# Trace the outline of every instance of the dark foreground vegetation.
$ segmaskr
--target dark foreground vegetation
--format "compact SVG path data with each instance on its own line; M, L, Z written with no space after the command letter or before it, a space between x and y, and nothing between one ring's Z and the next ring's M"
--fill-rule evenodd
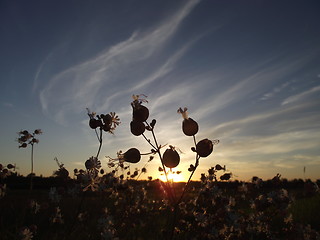
M6 191L0 200L0 233L1 239L171 239L237 239L319 239L320 223L320 197L318 189L319 181L315 182L300 179L289 181L275 177L274 179L266 181L253 177L251 182L229 181L215 181L210 174L202 175L201 181L191 182L184 200L175 208L167 199L164 183L158 180L148 181L125 180L121 181L115 177L106 178L104 183L100 183L99 190L83 192L78 179L55 177L44 178L33 176L33 191L29 189L30 177L18 176L14 174L2 180L2 188L6 185ZM186 183L173 183L175 195L180 196Z

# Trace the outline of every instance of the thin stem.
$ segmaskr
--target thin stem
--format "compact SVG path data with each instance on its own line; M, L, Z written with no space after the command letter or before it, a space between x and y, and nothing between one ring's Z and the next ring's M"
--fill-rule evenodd
M200 157L197 153L196 155L196 160L194 168L191 174L190 175L188 180L180 197L178 202L179 204L182 200L186 191L191 180L193 175L197 168L199 164L199 161ZM197 146L195 135L193 135L193 139L195 147L196 149L196 144Z
M32 143L31 145L31 174L33 174L33 149L34 145Z
M142 134L143 136L146 140L157 152L159 156L162 166L162 168L165 174L167 183L166 183L168 187L170 182L169 183L168 174L164 165L161 153L160 152L160 148L157 141L153 128L145 121L145 122L150 129L151 127L151 131L154 141L155 145L154 145L146 138L144 134ZM170 192L168 192L169 196L170 197L172 202L175 202L175 199L172 193L172 191L171 187L167 188L170 189Z
M31 168L30 183L30 190L33 190L33 173L34 175L33 170L33 161L34 149L34 145L32 142L31 147Z
M143 174L142 169L136 180L138 180L142 174L142 172ZM147 164L148 166L149 161L146 163L145 164L143 168L146 168ZM142 155L142 154L141 153L141 155Z
M199 164L199 160L200 158L197 154L196 161L194 169L190 175L188 180L186 184L185 185L184 189L179 199L178 203L180 203L183 198L186 191L191 180L193 175L197 168Z
M196 144L197 146L195 135L193 135L193 139L195 147L196 149Z
M99 146L98 151L96 157L97 159L99 155L101 150L102 144L102 130L100 127L100 136L97 135L99 142Z
M99 142L100 142L100 139L96 129L94 129L96 134L96 136ZM101 130L101 129L100 128L100 130Z
M177 213L179 205L179 204L182 200L185 194L194 173L199 165L199 161L200 157L197 153L196 156L196 160L194 168L191 174L190 175L188 180L178 201L175 203L174 208L173 219L171 228L170 233L169 239L173 239L174 235L174 231L177 217ZM196 140L195 135L193 135L193 139L195 147L196 147Z
M157 151L158 151L157 147L153 145L147 137L143 134L142 135L147 142Z

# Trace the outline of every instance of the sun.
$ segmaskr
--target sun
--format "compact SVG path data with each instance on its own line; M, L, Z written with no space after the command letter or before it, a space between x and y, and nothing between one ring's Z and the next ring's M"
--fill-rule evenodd
M168 180L171 181L176 182L180 182L184 181L184 178L182 174L181 173L179 174L171 172L167 172L168 174ZM164 182L168 181L167 180L167 179L164 173L163 174L159 176L159 179Z

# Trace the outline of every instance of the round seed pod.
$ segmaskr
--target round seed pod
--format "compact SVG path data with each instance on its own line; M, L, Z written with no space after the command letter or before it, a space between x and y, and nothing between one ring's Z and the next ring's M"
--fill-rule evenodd
M111 125L112 121L112 118L110 114L105 114L107 115L101 114L101 117L105 125Z
M90 170L91 169L94 167L94 163L91 159L87 159L89 160L86 160L85 165L86 168Z
M68 170L64 168L59 169L57 172L56 170L56 175L61 178L68 178L69 174Z
M140 151L138 149L134 148L131 148L123 154L124 160L127 162L133 163L137 163L139 162L141 158Z
M193 118L187 118L189 119L184 119L182 123L182 129L184 134L188 136L193 136L197 133L199 128L197 122L192 119Z
M207 139L205 139L201 140L201 141L197 143L196 147L196 151L200 157L206 157L210 155L212 153L213 149L213 144L211 140Z
M16 167L15 166L11 164L8 164L7 167L8 169L12 169ZM1 169L1 168L0 167L0 169Z
M171 148L170 148L166 150L163 155L163 163L166 167L170 168L174 168L174 167L178 166L178 165L180 161L180 157L178 153L178 152Z
M134 121L143 122L147 120L149 116L149 112L148 108L142 105L136 105L135 107L134 105L133 112L133 119Z
M107 124L103 125L103 129L106 133L107 132L111 130L111 126Z
M136 136L139 136L144 133L145 129L145 126L143 122L136 121L134 120L135 121L131 121L130 126L131 133Z
M221 180L229 180L231 177L231 173L226 173L221 176L220 177Z
M98 119L91 118L89 121L89 125L92 129L96 129L97 127L102 126L102 121L100 120L96 120Z
M21 148L26 148L27 147L27 143L23 143L18 147Z

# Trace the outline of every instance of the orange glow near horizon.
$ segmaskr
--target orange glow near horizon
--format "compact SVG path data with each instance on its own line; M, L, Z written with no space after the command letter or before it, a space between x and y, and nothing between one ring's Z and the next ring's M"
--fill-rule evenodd
M187 181L184 178L183 174L182 173L178 174L176 173L168 172L168 180L171 181L176 182L180 182ZM167 179L164 173L163 174L159 176L159 179L164 182L168 181L167 180Z

